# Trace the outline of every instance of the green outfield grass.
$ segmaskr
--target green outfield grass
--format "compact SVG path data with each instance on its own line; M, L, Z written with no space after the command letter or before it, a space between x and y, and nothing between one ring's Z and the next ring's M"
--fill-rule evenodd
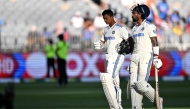
M31 83L21 83L15 84L15 92L16 96L15 98L14 109L109 109L109 107L105 96L103 92L102 87L100 82L90 83L72 82L71 81L67 87L58 87L56 86L56 82L47 83L41 82L35 82ZM160 95L163 96L164 100L164 109L190 109L190 81L187 81L183 82L160 82ZM122 97L123 101L122 102L124 109L131 109L131 103L129 99L127 99L126 94L126 81L122 81L121 84L122 92ZM143 108L148 109L155 109L151 103L145 98L144 98L143 102L144 104ZM3 88L8 84L0 84L0 92L4 93L3 92ZM155 82L150 82L153 87L154 87Z

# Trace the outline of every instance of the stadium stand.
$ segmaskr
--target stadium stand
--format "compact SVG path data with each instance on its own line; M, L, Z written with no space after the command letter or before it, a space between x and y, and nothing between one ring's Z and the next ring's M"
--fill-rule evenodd
M92 12L91 14L94 18L97 12L96 10L91 8L88 1L87 3L85 0L81 0L80 3L76 0L60 1L62 0L29 0L31 1L25 0L1 0L0 3L1 7L0 8L0 14L1 12L0 18L3 20L4 24L2 28L1 39L1 49L7 51L14 50L16 51L20 49L20 50L27 46L27 35L32 25L36 25L38 31L40 32L43 28L43 27L47 26L49 30L54 31L56 27L56 23L61 20L63 21L64 26L66 26L71 33L71 34L75 34L72 27L70 25L70 20L73 15L74 15L75 11L79 10L83 12L91 10ZM56 40L56 36L52 36L55 40Z
M27 37L30 30L33 25L35 25L39 33L44 29L42 28L47 27L49 31L53 32L52 37L54 41L57 41L56 32L55 34L56 29L56 25L58 21L62 21L64 27L67 27L71 35L69 42L70 46L70 50L88 50L85 48L83 48L82 44L83 36L81 36L82 30L78 33L71 25L70 20L74 15L76 11L80 11L83 17L87 11L90 12L91 18L95 18L97 14L101 11L100 7L94 2L90 0L33 0L0 0L0 19L2 19L3 23L1 34L1 52L12 52L23 51L27 50ZM179 37L174 34L169 28L170 31L164 30L162 25L160 29L162 30L160 34L161 38L160 43L162 50L170 50L174 49L181 50L186 50L190 48L190 36L184 32L182 34L182 40L183 41L179 42ZM122 14L122 20L128 29L130 29L131 24L131 16L130 12L128 8L122 4L120 0L103 0L107 2L108 7L112 9L117 13ZM175 10L178 10L181 16L186 20L187 14L185 13L189 8L190 4L184 0L167 0L170 7L169 13L171 13ZM92 43L101 34L95 30L94 35L91 40ZM180 23L183 29L186 23L181 20ZM162 0L155 0L156 4ZM93 46L91 46L89 50L93 50Z

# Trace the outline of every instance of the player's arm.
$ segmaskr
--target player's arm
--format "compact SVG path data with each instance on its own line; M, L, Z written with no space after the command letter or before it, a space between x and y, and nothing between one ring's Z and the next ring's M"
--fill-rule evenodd
M106 42L105 41L100 40L101 45L102 45Z
M128 40L130 47L130 51L132 54L134 47L134 41L132 37L130 37L126 40Z
M153 49L153 59L154 57L153 63L156 68L159 69L162 67L162 62L159 58L158 60L159 52L159 48L158 43L156 35L155 37L152 37L150 38L152 43Z
M153 49L152 47L153 52L153 56L158 58L159 54L159 48L157 39L156 26L152 24L149 24L147 30L148 28L148 32L152 45Z
M130 49L130 53L132 53L134 48L134 43L133 39L131 35L126 29L126 28L123 27L121 30L122 35L125 40L129 42Z
M153 59L154 57L153 62L154 66L158 69L160 69L162 65L162 62L159 58L158 60L159 52L159 48L157 38L156 31L156 27L154 25L150 25L148 29L148 30L150 37L152 45L153 49L152 47L153 53Z
M134 46L133 38L131 36L126 29L127 28L122 27L120 31L120 32L122 39L124 39L120 44L120 53L123 54L127 54L132 53Z
M102 49L104 47L105 39L105 34L103 30L102 35L102 36L100 40L96 42L94 42L94 48L97 50Z
M150 38L152 43L153 49L153 55L154 57L158 57L159 55L159 48L157 38L155 35L154 37L152 37Z

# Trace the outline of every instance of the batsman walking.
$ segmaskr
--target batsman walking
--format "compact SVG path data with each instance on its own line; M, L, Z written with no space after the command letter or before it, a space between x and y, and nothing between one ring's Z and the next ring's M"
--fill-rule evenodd
M150 101L152 103L157 106L156 101L156 96L155 89L148 83L148 79L149 79L152 62L156 69L160 69L162 65L162 61L158 58L159 54L159 48L157 40L156 30L156 26L153 24L147 21L146 19L149 15L150 11L148 7L145 5L139 5L139 4L134 6L131 8L133 21L137 24L133 27L132 32L132 36L134 43L134 48L132 54L130 58L130 64L129 68L130 76L130 85L131 97L132 109L142 109L142 103L143 95L147 97ZM162 109L162 104L163 100L160 96L159 100L160 104L161 104L159 109Z
M108 26L104 28L101 39L99 41L95 42L94 43L94 48L98 50L103 48L105 43L106 43L106 48L107 48L105 56L106 66L106 71L105 73L101 72L100 75L100 79L102 83L103 89L109 104L110 108L111 109L123 109L122 105L121 104L121 91L120 86L119 71L122 64L124 60L124 54L128 54L129 49L128 51L129 46L124 46L120 48L122 49L117 49L121 42L129 40L128 39L128 35L129 35L125 27L115 22L113 13L112 11L108 9L109 10L104 10L102 13L103 18L106 24L108 24Z

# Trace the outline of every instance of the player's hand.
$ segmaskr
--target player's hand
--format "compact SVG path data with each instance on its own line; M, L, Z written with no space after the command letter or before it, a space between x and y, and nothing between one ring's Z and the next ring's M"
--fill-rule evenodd
M100 40L96 42L94 42L94 47L97 51L98 50L103 48L103 45L101 41Z
M162 66L163 65L161 60L157 58L159 57L157 56L155 56L153 60L153 62L154 66L158 69L160 69Z

